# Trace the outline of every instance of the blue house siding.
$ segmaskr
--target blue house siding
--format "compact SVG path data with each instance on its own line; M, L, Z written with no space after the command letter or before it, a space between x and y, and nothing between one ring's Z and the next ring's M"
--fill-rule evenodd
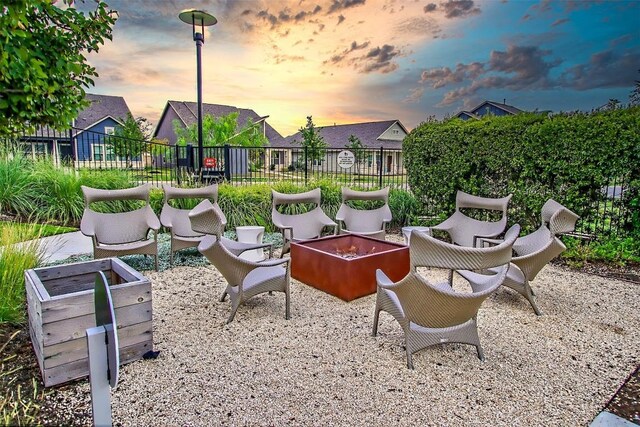
M496 116L500 116L511 115L511 114L502 109L496 107L490 104L488 104L483 106L479 109L472 112L476 114L476 115L481 116L491 115Z
M120 124L112 118L108 117L105 119L80 133L76 138L77 146L77 160L84 161L93 161L94 145L99 145L103 147L105 143L104 138L104 134L106 134L107 128L112 128L114 129Z

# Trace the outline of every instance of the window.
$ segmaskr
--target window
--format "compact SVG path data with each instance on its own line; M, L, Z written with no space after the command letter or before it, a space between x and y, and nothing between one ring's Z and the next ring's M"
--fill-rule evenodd
M400 133L398 129L393 129L393 134L397 134L396 135Z
M274 165L280 165L284 164L284 151L272 151L271 154L271 164Z
M105 127L104 130L105 134L110 135L114 135L115 133L115 128L113 127Z
M93 154L93 161L113 161L117 159L113 151L113 147L109 145L99 144L95 144L92 146Z

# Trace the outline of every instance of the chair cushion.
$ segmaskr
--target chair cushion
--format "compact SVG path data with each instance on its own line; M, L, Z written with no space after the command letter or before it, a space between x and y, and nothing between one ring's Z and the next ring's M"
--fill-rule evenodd
M254 269L245 276L243 285L244 285L245 292L250 289L268 281L273 280L279 278L285 278L286 270L280 266L276 266L272 267L262 267Z

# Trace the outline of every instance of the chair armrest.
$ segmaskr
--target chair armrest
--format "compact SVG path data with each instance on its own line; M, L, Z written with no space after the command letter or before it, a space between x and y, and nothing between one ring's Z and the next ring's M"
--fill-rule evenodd
M376 272L376 277L377 285L382 288L384 289L388 289L392 290L395 284L386 275L381 269L377 269Z
M498 245L504 241L503 239L494 239L486 237L476 236L477 241L483 246L479 246L481 247L485 247L485 243L489 243L489 246L494 246Z
M499 239L492 239L494 238L501 233L496 233L498 234L488 235L473 235L473 247L477 247L477 243L482 240L483 241L490 242L490 240L494 240L494 242L498 242L495 244L499 244L503 242L503 240Z
M259 262L258 265L260 267L268 267L280 265L289 263L290 262L290 258L282 258L278 259L272 259Z

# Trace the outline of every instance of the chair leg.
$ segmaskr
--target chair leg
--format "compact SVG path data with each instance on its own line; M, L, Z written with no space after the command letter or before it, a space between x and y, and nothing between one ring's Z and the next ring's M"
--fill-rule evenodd
M379 314L381 310L379 308L377 304L376 305L376 306L374 314L374 319L373 323L372 336L377 336L379 319Z
M407 368L413 370L414 368L412 357L412 355L409 349L408 343L405 342L406 350L407 364Z
M226 289L222 294L219 300L220 302L224 302L226 298L227 294L227 293Z
M452 287L453 285L453 280L454 270L452 269L453 270L449 270L448 281L448 282Z
M226 323L228 324L232 322L235 316L237 310L240 304L238 302L237 306L236 304L232 304L232 307L230 315Z
M285 319L288 320L290 319L290 294L288 290L286 291L285 292Z
M525 293L525 297L530 303L536 315L538 316L542 315L542 314L538 307L536 303L534 294L532 289L529 284L528 280L525 279L524 287Z
M290 250L290 245L289 241L285 241L283 245L283 246L280 258L283 258L285 254L289 252Z
M171 250L170 255L170 265L173 266L174 262L174 254L173 250Z
M479 360L484 361L485 359L482 347L480 345L476 345L476 347L478 355Z
M155 270L157 273L158 269L158 255L156 254L154 255L155 261Z

